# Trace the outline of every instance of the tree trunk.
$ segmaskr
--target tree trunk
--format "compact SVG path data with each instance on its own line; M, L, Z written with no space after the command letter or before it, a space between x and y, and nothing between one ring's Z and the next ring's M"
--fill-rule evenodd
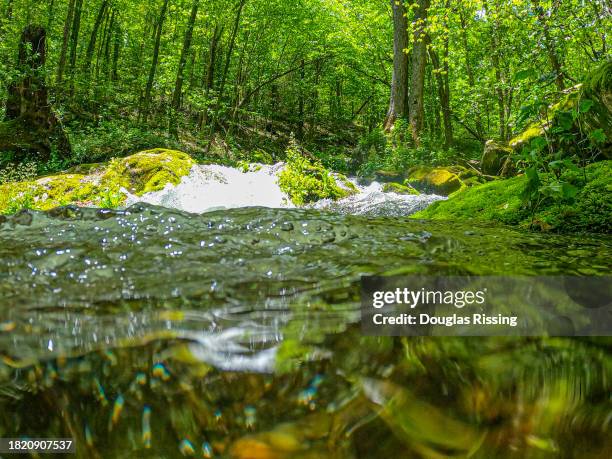
M302 57L300 64L300 81L298 101L298 115L297 140L303 140L304 136L305 116L304 112L305 108L305 100L304 96L305 86L305 61Z
M532 0L535 9L538 16L538 21L542 29L544 40L544 44L547 52L551 67L555 75L555 84L560 92L565 89L565 85L562 67L557 54L554 41L550 34L550 29L547 17L544 10L540 5L539 0Z
M191 47L193 32L198 11L199 4L199 0L194 0L193 3L190 17L185 35L178 68L173 97L172 106L173 110L170 116L170 132L174 137L178 139L178 129L176 117L181 105L182 91L184 79L184 70L187 62L187 58Z
M223 30L218 23L216 23L211 41L208 59L208 63L206 72L204 85L206 100L207 102L210 91L214 89L214 82L215 66L217 58L217 49ZM209 110L207 106L201 114L199 121L199 129L208 124L208 118Z
M118 72L118 63L120 54L121 44L121 26L118 20L117 22L115 33L113 55L112 71L111 80L114 81L118 81L119 77Z
M430 0L418 0L415 12L412 61L411 82L411 87L409 99L409 118L410 128L415 147L420 146L423 126L424 114L424 106L423 102L424 94L424 82L426 58L426 51L425 28Z
M58 65L57 80L58 85L62 83L65 67L67 56L71 25L73 18L75 6L75 0L70 0L68 5L68 9L66 17L64 24L62 46Z
M93 27L88 45L86 52L86 57L84 67L86 72L90 71L93 56L97 39L98 32L104 18L109 2L109 0L103 0L101 4Z
M499 58L500 46L498 34L499 34L499 30L498 20L492 21L491 40L491 57L496 79L496 86L495 90L497 95L497 99L499 120L499 130L500 140L507 141L506 123L506 113L505 92L503 88L505 83ZM490 13L487 1L483 1L483 6L488 16Z
M404 0L391 0L391 4L393 12L394 35L393 54L393 69L391 90L389 108L383 124L385 132L391 131L397 119L407 117L408 111L407 103L408 97L408 56L405 51L408 47L408 24Z
M74 79L74 72L76 64L77 55L78 41L80 30L80 26L82 10L83 0L76 0L75 10L74 15L71 33L70 42L70 64L71 78Z
M450 105L450 94L448 70L448 41L445 44L445 61L443 65L440 64L439 58L435 50L430 49L429 54L434 69L442 114L444 129L445 148L447 149L452 146L453 140L453 132Z
M238 6L230 38L228 50L226 55L224 68L221 77L221 81L219 87L219 92L214 111L214 117L210 131L211 142L213 136L215 133L216 126L221 100L223 96L225 86L233 52L240 23L242 12L247 0L239 0ZM206 150L210 147L210 141Z
M25 27L19 44L18 69L22 76L20 80L9 85L6 107L6 123L0 123L0 150L19 152L22 156L33 155L42 160L49 160L53 151L62 157L70 156L71 151L69 142L58 119L50 106L48 99L48 93L45 81L44 66L46 58L46 33L44 28L32 25Z
M476 89L475 78L471 60L471 54L468 40L467 29L467 23L464 12L462 9L460 13L461 31L461 35L463 47L468 84L473 91ZM484 132L481 114L481 105L478 99L474 101L476 134L477 139L484 143Z
M163 24L166 16L169 0L164 0L162 8L160 12L159 19L156 31L152 62L146 87L143 103L143 107L141 111L141 116L144 121L147 119L151 100L151 95L159 58L159 54Z

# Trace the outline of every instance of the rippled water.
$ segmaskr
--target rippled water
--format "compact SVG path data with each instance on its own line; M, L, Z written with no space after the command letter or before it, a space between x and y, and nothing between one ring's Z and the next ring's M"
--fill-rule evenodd
M0 437L74 437L80 457L181 457L185 455L240 458L519 457L609 457L612 410L610 399L610 341L602 339L535 339L365 338L359 328L359 278L365 274L609 274L612 242L608 236L566 237L523 233L510 228L341 214L311 209L249 208L217 211L196 215L149 205L136 205L124 211L65 208L46 213L26 212L0 220Z

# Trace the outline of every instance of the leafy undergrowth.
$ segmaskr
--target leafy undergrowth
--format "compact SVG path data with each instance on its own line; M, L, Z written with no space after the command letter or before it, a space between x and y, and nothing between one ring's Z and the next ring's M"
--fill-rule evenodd
M293 141L287 151L286 165L279 175L279 186L283 192L287 194L293 203L298 206L324 199L339 199L353 194L357 191L350 181L340 174L333 174L323 166L319 160L305 156Z
M413 218L438 220L461 220L494 221L526 228L565 233L578 232L595 232L604 233L609 232L612 227L612 161L602 161L588 166L580 171L567 176L566 180L573 182L577 190L574 196L561 199L545 198L534 207L527 206L524 197L530 180L524 175L505 180L495 181L479 186L462 190L452 195L449 200L435 203L428 208L414 215Z

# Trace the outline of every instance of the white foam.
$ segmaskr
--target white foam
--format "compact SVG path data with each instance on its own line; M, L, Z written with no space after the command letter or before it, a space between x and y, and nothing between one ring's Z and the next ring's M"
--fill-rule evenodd
M272 166L251 164L247 173L238 168L216 165L198 165L193 167L190 173L176 186L169 184L163 190L147 193L139 197L128 193L126 206L141 202L194 213L202 213L215 210L247 207L294 208L289 198L278 186L278 174L284 167L283 162ZM383 184L374 182L366 186L359 185L356 180L352 180L359 193L337 201L326 199L308 206L312 208L348 214L376 216L398 216L409 215L428 206L432 203L446 198L434 195L404 195L383 192Z
M284 164L280 163L274 166L264 165L251 165L250 170L246 173L237 168L217 165L202 165L194 166L188 176L184 177L179 185L175 186L169 184L163 190L149 193L139 197L128 194L127 206L140 202L172 208L194 213L202 213L214 210L257 206L273 208L289 208L294 207L285 193L281 191L277 183L278 179L277 174Z

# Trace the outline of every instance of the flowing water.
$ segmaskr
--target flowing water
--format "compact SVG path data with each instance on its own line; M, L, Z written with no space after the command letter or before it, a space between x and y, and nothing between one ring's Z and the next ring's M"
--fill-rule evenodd
M265 168L246 174L232 169L207 166L194 171L181 185L142 197L148 204L135 204L125 210L61 208L45 213L26 211L0 221L0 437L74 437L79 458L135 458L220 457L248 459L320 458L567 457L602 458L612 456L610 381L612 364L608 339L532 338L364 338L359 327L360 276L374 274L484 275L488 274L609 275L612 241L608 236L569 237L526 233L500 226L409 220L406 215L440 197L384 195L376 183L360 189L360 194L339 203L321 203L309 209L282 208L287 200L274 183L275 168Z

